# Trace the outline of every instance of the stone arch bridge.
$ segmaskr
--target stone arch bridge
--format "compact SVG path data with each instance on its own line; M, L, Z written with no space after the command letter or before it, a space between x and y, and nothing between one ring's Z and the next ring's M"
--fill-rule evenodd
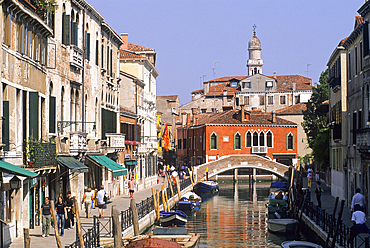
M224 156L218 160L199 165L199 166L194 168L195 170L194 172L196 176L196 182L205 180L206 176L206 169L208 166L208 177L210 178L226 171L235 169L246 168L252 168L265 170L270 172L278 177L288 179L289 177L289 166L279 163L257 155L227 155L229 156Z

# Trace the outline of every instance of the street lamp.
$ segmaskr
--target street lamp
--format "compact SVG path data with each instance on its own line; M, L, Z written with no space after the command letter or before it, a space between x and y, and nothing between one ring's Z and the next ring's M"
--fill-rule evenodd
M13 189L19 189L21 186L21 180L16 176L14 176L10 181L10 188Z

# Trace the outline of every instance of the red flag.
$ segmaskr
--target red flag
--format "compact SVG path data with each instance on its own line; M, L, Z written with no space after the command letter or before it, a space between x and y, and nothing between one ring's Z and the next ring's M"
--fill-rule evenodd
M164 144L164 148L167 152L169 149L169 131L166 123L165 129L163 135Z

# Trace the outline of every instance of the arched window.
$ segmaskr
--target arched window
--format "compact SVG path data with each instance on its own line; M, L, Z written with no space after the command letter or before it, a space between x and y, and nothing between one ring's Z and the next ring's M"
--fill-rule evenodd
M56 97L52 96L53 92L53 84L54 83L50 82L49 91L49 133L54 133L57 131L55 130L56 124Z
M210 136L210 149L218 149L218 135L214 133L213 132Z
M246 135L246 147L251 147L252 139L252 137L251 132L248 131Z
M258 134L256 130L253 134L253 146L258 146Z
M286 143L287 147L287 150L294 150L294 135L290 133L287 135L287 145Z
M241 141L242 139L240 134L239 133L235 133L237 134L234 134L234 149L241 149L242 146L241 145L242 142Z
M270 132L269 130L267 133L267 147L272 148L273 146L273 141L272 138L273 140L272 134L271 130Z
M259 136L259 145L261 146L265 146L265 136L264 132L261 132Z

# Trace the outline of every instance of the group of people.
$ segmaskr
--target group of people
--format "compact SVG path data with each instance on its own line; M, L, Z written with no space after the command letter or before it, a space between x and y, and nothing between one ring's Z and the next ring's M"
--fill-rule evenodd
M61 237L64 235L64 229L69 229L74 227L74 221L75 209L72 197L70 190L67 194L67 197L65 201L63 201L62 197L59 197L57 203L55 204L55 208L57 219L57 224L59 228ZM41 205L41 209L39 219L43 218L42 219L42 237L46 237L50 235L51 217L51 208L50 201L48 197L46 197L43 204Z
M316 197L318 204L318 205L321 209L321 197L323 190L320 185L321 185L320 178L320 173L318 169L316 169L315 176L316 186L315 191ZM313 173L314 173L312 168L310 165L309 168L307 170L307 175L308 187L310 188L312 187Z
M353 196L351 204L351 211L352 215L351 220L353 224L350 230L349 239L351 243L356 235L357 236L360 233L367 233L369 234L370 232L366 224L366 213L365 215L366 207L366 202L365 198L361 193L360 187L356 189L356 194Z
M172 164L163 164L165 165L160 165L158 171L158 177L159 175L162 179L162 183L166 182L165 181L166 175L167 173L168 178L172 178L173 183L175 184L176 182L176 178L178 177L181 183L186 177L186 171L188 167L184 165L179 169L178 169Z

